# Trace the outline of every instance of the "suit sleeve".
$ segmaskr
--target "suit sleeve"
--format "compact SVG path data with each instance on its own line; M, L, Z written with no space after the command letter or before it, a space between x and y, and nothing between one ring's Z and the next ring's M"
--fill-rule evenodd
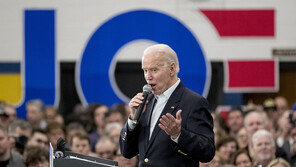
M131 131L128 130L128 124L126 121L126 123L121 131L120 136L119 142L120 146L121 153L125 158L129 158L129 159L137 155L138 155L138 135L139 137L138 132L140 124L139 126L138 124L136 128Z
M192 158L200 161L201 162L208 162L212 160L215 154L214 134L213 129L213 120L211 115L207 108L208 108L208 102L203 98L199 99L193 106L190 110L186 123L182 124L182 128L177 147L182 151Z

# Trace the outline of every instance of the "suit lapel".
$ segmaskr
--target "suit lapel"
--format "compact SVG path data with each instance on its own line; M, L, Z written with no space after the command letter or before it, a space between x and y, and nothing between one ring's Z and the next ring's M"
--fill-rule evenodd
M151 115L154 107L154 103L155 99L154 95L151 95L149 98L149 102L146 107L147 107L146 112L147 112L145 116L145 120L148 120L146 121L145 122L146 125L144 126L148 129L146 129L145 138L146 141L145 142L147 147L149 143L150 127L150 125L149 127L150 123Z
M163 110L155 126L151 137L149 141L149 133L148 136L149 144L146 152L147 154L147 152L151 146L155 139L161 129L158 125L160 122L159 120L161 116L167 114L165 113L170 113L172 114L178 107L179 103L181 99L182 94L185 87L184 86L182 83L181 81L180 83L170 97ZM151 112L150 115L152 112L151 110ZM150 120L149 121L150 123Z

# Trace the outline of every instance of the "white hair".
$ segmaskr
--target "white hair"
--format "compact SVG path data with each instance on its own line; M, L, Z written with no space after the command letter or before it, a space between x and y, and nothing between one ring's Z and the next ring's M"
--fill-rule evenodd
M255 143L257 142L259 137L265 136L269 137L270 141L271 141L271 145L274 146L275 146L275 142L272 134L266 130L264 129L260 129L262 130L259 130L253 134L252 138L253 146L255 149L256 145Z
M105 134L108 135L109 135L112 130L115 129L119 130L119 132L122 128L122 125L120 123L114 122L115 123L110 123L106 125L105 130Z
M173 49L167 45L165 44L155 44L157 45L153 45L145 49L143 55L152 54L150 53L159 52L163 52L165 57L166 62L165 62L167 66L171 64L171 63L175 63L176 67L176 75L179 71L179 63L177 55Z

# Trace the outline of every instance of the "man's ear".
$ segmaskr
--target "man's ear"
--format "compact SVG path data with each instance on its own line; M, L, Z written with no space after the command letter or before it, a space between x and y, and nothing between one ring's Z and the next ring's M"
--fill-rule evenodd
M176 65L173 61L170 66L170 74L171 76L175 75L176 71Z

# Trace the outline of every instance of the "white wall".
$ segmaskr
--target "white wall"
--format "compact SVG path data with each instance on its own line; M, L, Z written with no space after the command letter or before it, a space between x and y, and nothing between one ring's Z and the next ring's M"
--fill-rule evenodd
M272 49L277 48L296 48L296 12L295 8L296 4L296 0L287 0L283 1L275 0L0 0L0 62L12 62L22 60L24 53L24 36L23 32L24 22L24 9L54 9L56 12L56 50L57 56L60 61L75 61L79 59L89 38L96 29L108 19L118 14L135 9L152 9L166 13L178 19L189 27L198 39L203 49L209 60L214 61L218 61L231 58L272 58ZM272 38L221 38L218 34L213 26L203 14L199 12L199 9L210 9L208 8L221 9L267 9L275 9L276 13L276 36ZM142 49L151 43L144 41L128 43L128 47L122 48L118 54L120 61L135 61L140 60ZM130 56L125 57L119 56L123 53Z

